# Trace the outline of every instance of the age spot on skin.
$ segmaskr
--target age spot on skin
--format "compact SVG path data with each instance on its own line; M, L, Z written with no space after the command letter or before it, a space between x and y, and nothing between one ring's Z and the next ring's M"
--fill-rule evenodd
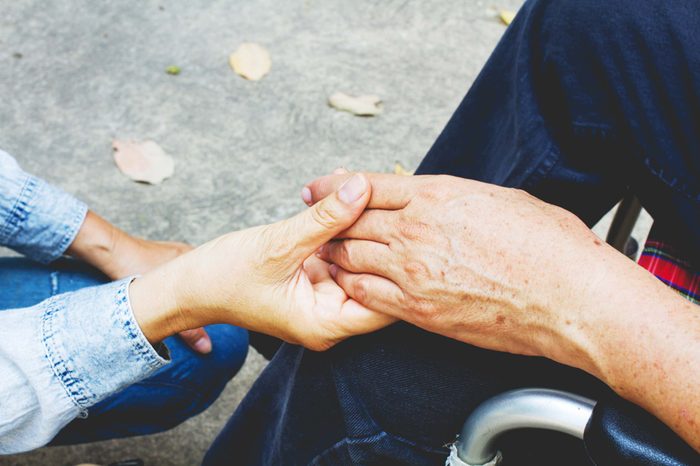
M597 246L601 246L602 244L602 243L599 239L595 239L594 242L595 245Z
M496 318L496 323L500 325L504 324L506 322L506 318L504 315L498 314Z

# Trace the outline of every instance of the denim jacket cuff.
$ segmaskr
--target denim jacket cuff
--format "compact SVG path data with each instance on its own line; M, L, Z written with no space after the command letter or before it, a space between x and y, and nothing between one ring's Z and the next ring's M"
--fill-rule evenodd
M63 191L38 178L23 172L17 164L4 153L0 153L3 171L0 175L0 244L13 249L36 261L48 263L62 256L75 238L84 221L87 211L86 205Z
M87 415L87 408L116 392L147 377L167 363L170 358L166 347L161 344L157 350L146 339L135 319L129 301L128 288L133 278L54 297L47 303L42 320L42 339L47 359L66 393L80 410L82 417Z

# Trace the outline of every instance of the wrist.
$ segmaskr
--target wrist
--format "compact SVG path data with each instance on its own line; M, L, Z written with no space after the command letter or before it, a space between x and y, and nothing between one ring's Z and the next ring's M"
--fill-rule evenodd
M89 210L84 221L75 239L67 251L67 254L83 261L97 268L111 277L113 276L110 272L114 262L115 250L118 243L125 240L128 235L112 225L98 215Z
M541 355L558 362L580 369L603 381L607 381L608 372L607 363L608 350L607 345L612 332L624 332L624 326L620 327L620 322L625 322L627 318L625 314L631 302L630 296L639 285L635 283L636 272L645 273L637 265L611 247L594 239L592 247L576 249L578 255L567 259L568 269L561 272L559 276L562 280L556 288L556 298L551 301L550 315L554 316L550 330L552 337L547 342ZM575 250L572 245L569 250Z
M137 322L147 339L152 343L157 343L172 335L188 329L200 327L195 323L190 322L191 316L181 307L178 292L180 288L177 267L173 267L174 264L168 264L133 280L129 287L129 296L131 307Z
M568 301L559 301L558 307L559 317L556 327L557 342L549 347L545 356L567 365L582 369L617 390L625 383L631 380L629 375L631 356L647 343L641 343L650 338L653 333L649 329L660 329L666 319L658 316L664 309L655 309L650 313L648 307L649 302L664 303L680 299L654 276L608 245L596 248L588 250L586 256L570 262L586 272L573 274L569 282L573 284L569 289L570 297Z

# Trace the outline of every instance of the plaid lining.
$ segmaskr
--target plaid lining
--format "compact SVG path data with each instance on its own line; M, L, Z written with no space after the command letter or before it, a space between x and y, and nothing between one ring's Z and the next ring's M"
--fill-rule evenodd
M689 263L681 259L682 254L670 244L650 238L647 242L639 260L639 265L647 269L663 282L674 289L690 301L696 304L700 304L700 270Z

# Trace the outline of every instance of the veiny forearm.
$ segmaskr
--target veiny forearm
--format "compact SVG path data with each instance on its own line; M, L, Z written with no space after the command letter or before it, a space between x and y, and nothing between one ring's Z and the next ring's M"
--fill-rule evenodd
M649 273L620 255L616 258L611 254L606 260L609 273L599 282L595 293L589 293L588 312L578 326L581 335L585 335L589 358L561 362L584 369L601 379L623 397L641 406L664 422L700 452L700 309L663 284ZM586 364L586 360L595 361L594 365Z

